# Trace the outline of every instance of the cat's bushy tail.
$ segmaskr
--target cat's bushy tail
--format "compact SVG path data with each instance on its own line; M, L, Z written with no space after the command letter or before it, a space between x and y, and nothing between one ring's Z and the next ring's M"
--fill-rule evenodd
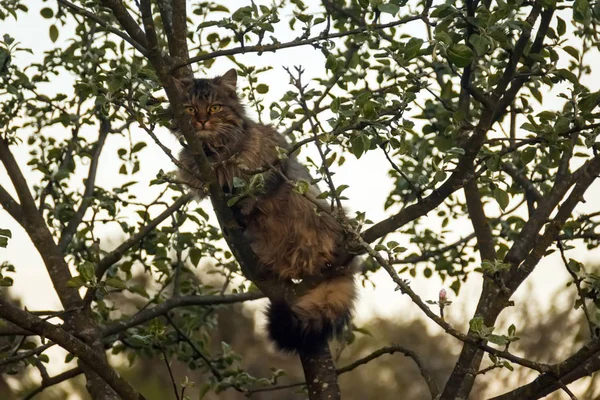
M345 275L339 275L323 281L299 298L290 306L285 301L270 303L267 312L269 336L280 350L291 352L295 352L299 350L310 351L315 345L340 333L343 328L349 321L356 292L354 280L352 273Z

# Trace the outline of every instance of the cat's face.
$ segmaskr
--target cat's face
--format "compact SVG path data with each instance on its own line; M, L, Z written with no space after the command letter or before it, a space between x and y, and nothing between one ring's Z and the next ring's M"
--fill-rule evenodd
M236 86L237 76L236 71L232 69L222 76L212 79L196 79L184 87L187 95L184 99L184 110L191 117L193 127L202 140L215 140L226 141L230 136L241 130L243 122L243 108L236 94Z

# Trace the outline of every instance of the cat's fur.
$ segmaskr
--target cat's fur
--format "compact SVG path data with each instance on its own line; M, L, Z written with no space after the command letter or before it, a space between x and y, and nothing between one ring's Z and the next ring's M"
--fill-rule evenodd
M247 117L236 93L237 74L234 69L214 79L198 79L182 84L186 97L182 99L197 134L202 139L205 152L214 167L219 183L227 193L234 190L233 178L251 179L245 172L260 169L269 164L278 166L279 172L271 171L264 173L265 185L261 192L244 198L233 206L254 251L265 269L283 280L322 277L326 271L330 276L289 306L284 302L271 304L268 311L268 329L271 337L280 349L291 351L308 349L322 337L329 337L347 323L355 296L355 283L349 267L332 273L331 265L335 260L343 238L343 231L336 219L324 212L318 212L314 202L319 193L314 185L306 195L298 194L280 173L292 181L300 180L311 181L310 173L292 156L280 163L276 147L289 148L287 141L271 127L256 123ZM184 147L179 159L190 171L197 171L192 152ZM203 182L182 169L179 176L193 188L203 187Z

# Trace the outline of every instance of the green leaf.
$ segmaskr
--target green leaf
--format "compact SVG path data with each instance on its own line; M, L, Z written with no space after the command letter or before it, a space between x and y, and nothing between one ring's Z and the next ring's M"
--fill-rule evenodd
M589 94L585 96L579 101L578 105L579 109L583 112L590 112L599 104L600 96L600 91L596 92L594 92Z
M378 10L382 12L383 13L387 13L395 16L399 11L400 8L399 5L392 3L388 3L384 4L380 4L377 6Z
M223 5L213 4L209 7L212 12L224 12L228 13L230 12L228 8Z
M49 19L53 17L54 15L54 13L52 9L47 7L46 8L42 8L40 11L41 16L47 19Z
M431 18L444 18L458 13L455 7L452 6L448 4L440 4L439 6L435 8L431 14Z
M370 145L370 140L368 136L363 134L358 135L353 137L350 142L351 146L351 152L355 155L357 159L361 157L363 153L369 149Z
M256 91L260 94L264 94L268 92L269 90L269 86L265 84L260 84L256 87Z
M363 106L361 111L363 115L366 119L373 120L373 119L377 118L377 113L375 109L374 103L370 101L367 101Z
M336 113L339 111L340 105L340 99L337 97L335 97L332 101L330 106L330 110L334 113Z
M297 181L296 181L293 190L294 188L294 191L300 194L304 194L308 192L310 185L306 180L299 180Z
M73 277L67 281L67 286L73 288L77 288L81 287L85 285L85 280L80 276L75 276L77 277Z
M509 203L510 199L508 193L501 189L497 187L493 190L493 195L495 199L498 203L502 210L505 210Z
M502 335L491 334L486 337L490 342L500 346L504 346L509 343L509 342L506 337Z
M110 286L119 289L127 289L126 283L121 280L121 279L113 277L108 277L105 282L107 286Z
M523 123L520 128L531 132L538 133L541 129L537 127L530 123Z
M527 147L521 154L521 160L525 166L528 164L535 158L537 150L535 147Z
M404 59L409 60L417 56L420 51L421 47L424 42L422 39L418 38L411 38L407 44L406 44L404 52Z
M199 249L195 247L190 249L189 254L190 260L195 267L197 267L202 256L202 251Z
M463 68L471 64L473 57L473 53L471 49L467 46L463 44L454 44L447 50L447 54L450 61L458 67Z
M557 74L561 77L568 80L572 83L575 84L579 84L579 81L576 75L572 72L568 70L563 68L564 69L559 69L557 70Z
M56 42L57 38L58 40L59 32L57 28L54 24L50 26L49 31L49 36L52 42Z
M590 14L591 10L589 0L575 0L573 7L573 20L580 22L585 22L585 20Z
M87 282L92 281L95 277L95 270L94 266L91 262L87 261L86 261L79 265L78 269L83 279Z
M233 182L233 187L236 189L243 188L247 186L247 182L243 179L239 177L233 177L232 184Z
M150 342L150 337L148 336L136 335L132 335L132 336L128 338L128 340L132 345L142 347L148 345Z
M478 316L479 317L475 317L469 321L469 325L471 330L477 333L478 333L482 332L484 325L483 318Z
M201 23L197 26L196 31L197 31L204 28L218 25L220 23L217 21L206 21Z
M490 40L486 37L478 34L473 34L469 39L469 41L474 48L478 55L482 56L486 53L487 53L490 48L491 44Z
M4 277L0 279L0 287L9 287L13 285L13 279L9 277Z
M559 17L557 17L557 32L559 36L563 36L566 32L566 24L564 20Z
M566 46L562 49L566 52L574 58L574 59L579 60L579 52L578 50L571 46Z
M203 400L208 393L212 388L212 383L207 382L207 383L202 384L199 389L198 400Z
M326 62L325 64L325 68L334 72L336 71L338 63L337 64L337 59L334 54L330 53L327 56Z
M235 196L231 198L227 201L227 206L231 207L235 205L238 201L242 199L243 196Z
M138 152L144 148L148 145L144 142L137 142L132 148L132 153L134 153Z

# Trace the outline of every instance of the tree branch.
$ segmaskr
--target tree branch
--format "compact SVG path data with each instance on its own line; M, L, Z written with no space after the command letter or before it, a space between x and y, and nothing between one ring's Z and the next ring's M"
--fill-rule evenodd
M143 48L148 49L148 47L144 33L138 24L133 18L121 0L101 0L101 4L110 9L122 28L128 33L130 37L142 46Z
M392 345L381 348L366 356L353 362L347 366L337 369L336 373L338 376L351 371L361 366L366 364L375 359L387 354L391 355L399 352L410 358L414 361L426 383L431 395L431 399L435 399L439 394L439 390L431 374L424 366L421 360L415 352L398 345ZM299 382L295 383L250 390L247 395L249 397L258 392L272 391L285 389L302 386L308 384L305 382Z
M21 225L25 228L34 245L41 255L54 287L64 309L69 309L76 306L81 300L76 289L68 287L67 283L72 276L60 250L57 246L47 226L39 213L26 181L5 139L0 138L0 159L4 165L19 197L22 211Z
M0 203L5 210L9 213L14 220L21 224L22 224L23 214L21 207L11 195L5 190L3 186L0 185Z
M401 353L405 356L411 358L415 363L429 390L432 399L436 399L440 392L434 379L430 372L426 368L421 360L415 352L398 345L390 345L382 348L361 359L357 360L350 364L336 371L338 375L339 375L352 370L373 360L383 355L388 354L392 355L397 352Z
M553 220L548 223L543 235L533 242L534 246L519 268L513 268L512 273L507 283L507 287L514 292L536 267L539 261L544 255L549 245L555 241L567 220L572 214L575 207L584 200L583 196L589 187L595 180L600 173L600 156L597 156L591 160L588 160L574 175L578 181L567 198L559 208Z
M514 77L518 63L529 41L533 27L541 11L541 5L536 1L533 5L529 15L526 17L524 27L516 43L512 52L508 63L503 74L494 91L494 96L500 98L505 93L506 89ZM508 104L512 103L512 99Z
M104 20L95 14L84 9L66 0L57 0L58 3L66 7L70 10L75 13L83 16L89 19L97 24L103 28L107 31L116 35L120 37L141 53L143 55L147 55L147 51L144 47L144 45L133 39L125 33L119 30L112 27Z
M384 24L379 24L369 25L348 31L329 34L323 34L305 39L296 39L288 42L276 43L268 45L242 46L235 48L215 51L207 54L204 54L190 58L186 61L175 64L172 68L174 70L195 63L224 56L229 56L239 54L273 52L283 49L314 44L321 41L353 35L367 31L376 31L401 25L416 20L422 19L425 15L421 13L417 15L403 18L399 20Z
M193 295L171 298L156 306L139 312L129 319L114 322L106 326L102 331L103 336L109 336L123 331L132 327L138 326L159 316L165 315L171 310L178 307L193 306L211 306L223 304L229 304L260 299L265 297L261 292L248 292L239 294L204 296L195 296Z
M52 386L56 385L73 378L84 372L82 370L79 366L70 370L64 372L58 375L42 380L42 385L33 391L28 394L23 400L30 400L34 398L38 394L42 392L46 389Z
M173 18L173 34L172 38L169 42L169 47L171 56L177 58L179 62L184 61L189 59L189 55L187 43L187 25L186 2L185 0L172 0L173 12L172 14ZM185 76L191 73L191 69L185 67L185 71L180 71L175 75Z
M80 340L59 327L51 324L25 311L24 311L0 298L0 315L13 323L39 335L48 338L79 358L93 371L99 376L118 394L125 400L140 400L144 398L133 389L125 380L120 377L112 367L107 363L106 359L92 348Z
M494 120L497 120L506 113L506 110L510 104L512 104L516 96L523 86L529 79L529 75L516 77L513 81L516 65L509 64L512 66L511 74L506 76L511 84L510 88L506 91L504 76L501 81L502 87L499 83L494 94L503 94L496 108ZM527 57L525 64L530 69L536 61L529 55L539 53L543 47L543 42L547 33L555 10L551 8L543 11L541 20L536 37ZM527 36L524 46L530 38L531 30L537 16L537 14L531 25L525 32ZM531 12L532 14L535 12L539 13L540 9L539 2L536 1ZM515 47L515 52L520 44L522 36ZM526 21L530 22L531 13ZM519 49L522 54L522 49Z
M585 376L589 376L600 369L600 358L598 353L600 350L600 339L596 338L585 345L577 352L562 362L554 365L552 369L555 373L546 373L541 375L531 382L516 389L489 400L506 400L535 399L541 398L546 396L554 391L561 389L560 381L563 385L571 383Z
M6 365L16 362L20 361L29 357L41 354L47 349L55 345L55 343L50 342L44 345L43 345L31 350L19 353L11 357L0 360L0 367Z

